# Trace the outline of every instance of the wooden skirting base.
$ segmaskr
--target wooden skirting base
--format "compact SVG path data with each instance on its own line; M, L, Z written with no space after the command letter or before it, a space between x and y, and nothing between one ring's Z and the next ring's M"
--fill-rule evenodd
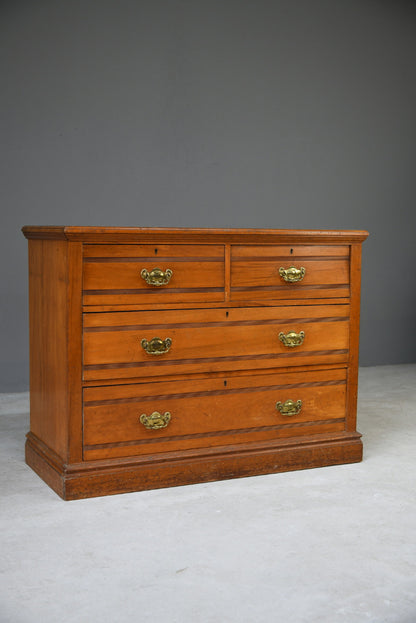
M359 432L318 435L294 440L283 440L253 444L242 444L227 447L195 450L178 453L169 452L156 456L138 457L126 459L91 461L64 466L60 458L31 433L27 435L26 449L26 463L63 499L68 500L213 481L356 462L362 461L362 444Z

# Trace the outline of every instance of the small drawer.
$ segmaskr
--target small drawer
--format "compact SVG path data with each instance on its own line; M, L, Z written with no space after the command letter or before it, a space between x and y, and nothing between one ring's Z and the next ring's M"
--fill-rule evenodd
M220 245L124 245L101 245L85 244L83 256L83 305L120 305L133 304L150 305L159 303L216 302L224 300L224 247Z
M84 389L84 459L89 460L218 446L344 430L345 425L346 369L332 369L319 371L261 375L253 374L227 378L205 378L188 381L168 381L145 384Z
M176 310L132 312L85 313L83 342L84 350L84 380L91 380L158 376L177 374L286 366L344 362L348 360L349 337L349 305L300 306L281 307Z
M233 246L231 258L231 300L243 300L284 299L349 297L349 247L345 245L341 246L278 246Z

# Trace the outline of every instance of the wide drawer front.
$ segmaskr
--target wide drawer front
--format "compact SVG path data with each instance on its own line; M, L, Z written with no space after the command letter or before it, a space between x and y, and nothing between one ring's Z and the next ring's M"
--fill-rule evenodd
M344 305L235 308L211 310L168 310L161 312L132 312L84 313L84 380L144 377L188 373L246 369L324 363L347 362L349 341L349 306Z
M152 304L174 302L194 302L201 301L212 302L224 300L224 247L220 245L84 245L83 280L83 305L101 305Z
M349 246L291 246L278 245L276 246L233 246L231 258L231 300L245 300L317 298L349 297Z
M335 369L310 372L260 375L253 374L235 377L161 382L144 384L84 389L84 458L88 460L234 444L343 430L345 425L346 383L346 369Z

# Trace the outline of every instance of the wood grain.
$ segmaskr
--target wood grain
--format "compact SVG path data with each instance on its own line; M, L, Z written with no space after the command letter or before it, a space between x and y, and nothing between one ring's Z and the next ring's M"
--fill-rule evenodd
M362 460L362 443L356 429L361 251L361 244L368 234L362 231L275 230L61 227L23 227L23 233L29 240L29 278L31 370L31 429L26 440L26 461L64 500L341 463ZM166 288L149 287L140 277L141 269L172 268L174 277ZM139 342L156 337L172 337L171 351L156 358L144 352ZM141 414L170 411L172 418L166 429L148 430L138 421ZM283 283L277 268L299 263L307 269L303 282L296 284ZM295 349L286 348L278 338L280 332L305 331L305 342ZM276 408L276 401L302 400L302 409L297 416L284 416Z
M309 367L313 365L333 364L344 365L348 359L348 351L344 349L326 351L315 351L295 353L282 353L274 355L249 355L238 357L223 357L207 359L192 359L175 362L170 361L158 364L154 362L139 365L135 362L125 364L103 364L95 366L84 366L84 382L92 381L98 384L105 382L115 383L118 379L127 381L136 382L140 378L145 380L151 377L155 378L165 378L165 374L177 376L252 370L254 372L263 371L264 369L285 367L289 365L297 367Z
M92 387L84 390L84 400L88 403L95 403L99 401L115 401L122 400L129 401L151 396L178 393L178 384L180 388L180 393L223 391L225 387L231 391L254 387L254 388L276 386L282 387L301 386L305 383L309 386L315 383L320 384L334 382L345 382L347 375L345 367L325 366L318 368L314 366L299 370L291 367L282 372L280 369L273 369L266 372L262 371L252 374L251 372L223 374L211 374L207 376L179 379L175 376L168 380L158 378L156 383L151 384L147 381L141 379L136 383L117 386L111 385Z
M67 304L68 294L67 290L68 278L68 244L61 241L30 240L29 245L29 328L30 350L30 430L65 461L68 455L69 424L68 419L68 317Z
M146 443L139 451L145 453L163 451L172 446L174 440L173 449L187 448L186 437L199 437L199 444L206 446L225 442L223 438L215 439L222 430L230 436L228 443L235 443L234 437L237 432L245 432L247 442L251 437L251 432L268 432L271 438L278 436L281 428L295 428L302 423L318 422L327 424L331 420L343 421L345 417L345 399L346 387L345 380L316 383L312 385L257 387L186 393L181 394L181 384L177 383L176 394L148 396L130 401L89 402L87 397L84 406L84 446L104 444L111 446L125 442L140 441ZM159 430L148 430L138 420L142 413L149 415L154 411L171 413L171 421L166 428ZM289 399L303 401L300 414L291 417L282 415L276 408L276 401L284 402ZM131 446L125 448L125 455L131 454ZM161 390L149 387L149 393ZM284 434L295 434L285 429Z
M67 466L61 473L61 495L68 500L189 484L302 469L357 462L362 460L362 444L358 433L335 432L318 434L287 440L283 439L211 448L197 449L179 452L168 452L164 454L122 458L97 461L88 461ZM54 486L50 470L43 471L37 463L36 468L49 485ZM48 465L43 458L44 465Z
M172 245L162 244L120 244L114 245L92 244L83 244L83 256L85 262L92 261L111 261L115 259L140 259L144 261L186 260L186 258L197 258L207 261L218 261L224 258L224 245L208 245L210 246L187 244L176 244Z
M269 322L311 321L315 319L321 321L326 318L343 319L348 318L350 314L350 309L349 305L334 304L330 305L307 305L303 306L290 304L276 307L234 307L228 306L222 309L213 308L172 310L168 309L149 311L132 311L126 312L122 311L111 313L85 313L83 317L84 331L87 332L94 328L107 329L107 328L137 326L154 328L159 327L170 328L180 326L202 325L224 323L245 323L249 324L256 321Z
M145 328L86 333L84 337L84 365L92 365L126 363L139 363L156 365L191 360L214 358L285 354L289 356L315 351L348 349L349 341L349 324L347 320L334 322L318 322L310 323L291 321L292 322L267 324L258 323L238 325L210 326L160 329L156 328L144 329ZM148 354L141 346L141 340L145 339L150 342L155 337L159 337L163 340L167 337L172 338L172 346L168 352L156 357ZM279 339L279 332L286 334L291 331L298 333L304 331L305 337L302 345L292 348L285 346ZM227 345L226 351L223 344Z
M268 307L305 305L310 306L331 304L344 305L350 302L348 288L347 296L332 298L322 298L322 292L318 293L319 300L315 297L297 299L277 299L263 298L259 299L251 293L250 299L241 301L233 299L232 304L233 308L242 307ZM150 303L148 299L143 298L140 305L127 302L114 305L98 304L91 305L83 304L83 310L85 313L90 312L101 312L120 311L121 309L125 311L150 310L154 311L167 309L166 303ZM169 310L204 309L208 307L207 301L202 302L198 301L185 301L180 303L174 302L169 303ZM223 309L230 306L229 298L223 301L215 301L215 309ZM96 303L96 297L92 301Z
M82 459L83 422L82 417L82 313L82 243L76 242L67 243L68 251L67 311L68 317L67 337L68 349L68 387L67 391L68 409L68 462L78 462Z
M367 237L369 232L354 230L298 230L246 229L212 229L178 228L90 227L64 226L60 227L52 226L26 226L21 229L27 238L72 240L93 243L120 243L181 244L185 243L210 244L226 243L239 245L243 244L257 244L261 245L270 244L338 244L342 245L363 242Z
M164 258L158 257L157 260L140 259L135 261L126 261L126 258L116 258L120 261L84 262L83 284L84 283L84 304L120 304L120 300L129 303L136 303L148 299L156 303L174 301L208 300L206 301L224 300L224 261L211 258L200 260L193 258L184 259ZM169 283L165 286L156 287L147 284L141 277L141 272L145 267L149 272L157 267L162 270L171 269L173 273Z
M246 294L260 292L267 287L269 296L286 298L291 297L304 297L304 290L312 290L314 286L321 286L321 296L331 296L328 291L336 291L334 295L346 296L336 290L338 289L348 290L349 284L349 263L348 259L319 261L315 260L285 261L272 260L265 258L252 260L233 262L231 268L231 298L241 298L241 292L247 290ZM297 268L304 267L306 271L305 276L301 281L294 283L286 283L279 274L279 267L287 268L294 264Z
M195 434L186 436L167 438L158 442L137 441L117 444L88 446L84 447L84 457L86 461L91 461L107 459L118 459L136 456L162 456L166 453L175 452L184 452L204 448L229 447L233 444L236 446L248 443L257 443L267 441L273 441L277 443L292 438L302 439L302 437L308 437L319 434L342 432L345 428L345 418L301 423L294 423L285 425L221 431L216 433Z
M84 304L103 304L139 303L148 300L157 303L200 301L224 301L224 246L216 245L205 246L201 245L132 245L84 245L84 269L83 276ZM141 277L142 268L150 271L157 267L164 271L168 269L172 270L172 277L167 285L155 287L148 284Z
M193 448L278 438L344 429L346 382L346 369L333 369L329 370L311 370L306 373L295 372L225 378L208 378L196 380L172 381L135 385L84 389L84 418L85 422L84 455L87 460ZM164 429L157 431L147 430L139 423L141 412L149 414L156 410L160 412L170 411L172 415L171 423ZM300 414L290 417L281 415L275 408L276 402L294 399L294 395L304 403Z
M291 359L300 366L305 357L343 353L345 360L349 342L349 327L348 314L348 308L341 306L313 308L308 318L309 308L278 308L274 315L272 309L240 309L223 312L210 312L206 311L184 312L180 315L176 312L134 314L129 312L103 315L97 314L93 319L88 314L84 321L89 325L84 331L84 380L103 377L116 378L127 373L131 376L134 367L141 376L163 374L183 371L182 366L191 366L194 372L207 370L206 364L222 364L224 369L238 366L241 358L252 360L252 366L261 365L261 358L273 357L276 365L288 365L286 360ZM168 353L155 357L146 353L140 344L142 339L150 340L155 337L172 338L172 346ZM305 339L301 346L289 348L279 340L279 332L286 334L290 331L304 331ZM97 327L89 326L96 321L107 322L105 326ZM325 313L335 315L318 318ZM152 323L148 328L145 320ZM263 362L264 367L270 364ZM183 323L179 323L181 316ZM206 322L210 318L212 323Z
M233 262L250 259L251 260L255 258L263 260L267 259L275 261L296 261L313 258L319 258L325 260L329 258L340 258L349 259L349 245L336 246L332 245L263 245L232 245L232 258Z
M347 405L347 413L346 430L352 431L356 430L357 410L358 377L359 355L360 308L361 282L361 255L362 247L358 244L351 245L351 281L352 285L351 298L350 331L348 382Z

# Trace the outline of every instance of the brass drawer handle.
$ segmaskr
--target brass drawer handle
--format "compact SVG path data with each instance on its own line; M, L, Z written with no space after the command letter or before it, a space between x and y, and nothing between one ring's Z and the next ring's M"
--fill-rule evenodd
M169 351L172 344L172 339L168 337L163 341L161 338L155 337L149 341L144 338L141 341L141 346L148 354L153 355L161 355L166 353Z
M282 332L279 333L279 339L285 346L290 347L296 347L302 345L304 341L305 335L304 331L300 331L300 333L298 333L291 331L286 334Z
M147 429L156 430L167 427L171 419L171 415L169 411L162 414L156 411L151 414L148 417L145 413L140 416L140 421Z
M294 401L288 398L284 403L280 402L280 401L276 403L276 408L282 415L289 416L293 416L299 414L301 410L302 406L302 401L300 400Z
M169 268L164 271L158 268L155 268L149 272L145 267L141 272L141 276L148 285L155 286L163 286L168 284L174 272Z
M279 273L282 278L285 282L291 283L300 282L304 277L307 270L303 267L298 268L291 266L286 269L282 267L279 268Z

